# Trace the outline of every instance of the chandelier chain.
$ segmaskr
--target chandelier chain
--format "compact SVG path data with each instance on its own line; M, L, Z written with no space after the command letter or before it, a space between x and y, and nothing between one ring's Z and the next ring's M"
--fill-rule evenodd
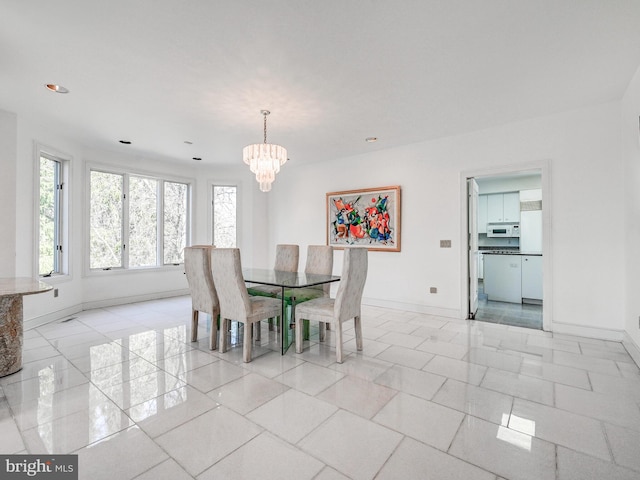
M264 144L267 144L267 113L265 113L263 114L264 118Z

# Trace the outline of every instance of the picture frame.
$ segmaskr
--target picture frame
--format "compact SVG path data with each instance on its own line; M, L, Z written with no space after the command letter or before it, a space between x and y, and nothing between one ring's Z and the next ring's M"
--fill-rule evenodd
M326 193L326 237L327 245L339 249L351 246L359 246L366 247L372 251L380 251L401 252L401 191L400 186L388 186L384 187L332 192Z

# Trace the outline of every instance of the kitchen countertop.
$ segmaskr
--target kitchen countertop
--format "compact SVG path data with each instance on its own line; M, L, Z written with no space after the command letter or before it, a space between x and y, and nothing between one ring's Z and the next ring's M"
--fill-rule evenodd
M481 250L478 252L485 255L489 254L490 255L511 255L542 256L542 253L538 252L529 252L531 253L525 252L516 251L500 250Z

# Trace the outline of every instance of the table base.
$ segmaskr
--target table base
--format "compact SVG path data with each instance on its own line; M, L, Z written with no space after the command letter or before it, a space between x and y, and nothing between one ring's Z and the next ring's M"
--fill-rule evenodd
M22 295L8 295L0 297L0 378L18 372L22 367L23 325L23 304Z

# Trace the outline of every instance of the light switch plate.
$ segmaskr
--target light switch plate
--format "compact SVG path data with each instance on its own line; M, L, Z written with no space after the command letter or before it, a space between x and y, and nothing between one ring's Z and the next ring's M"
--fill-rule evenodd
M440 240L440 247L443 248L451 248L451 240Z
M433 294L437 293L437 287L430 287L430 293Z

